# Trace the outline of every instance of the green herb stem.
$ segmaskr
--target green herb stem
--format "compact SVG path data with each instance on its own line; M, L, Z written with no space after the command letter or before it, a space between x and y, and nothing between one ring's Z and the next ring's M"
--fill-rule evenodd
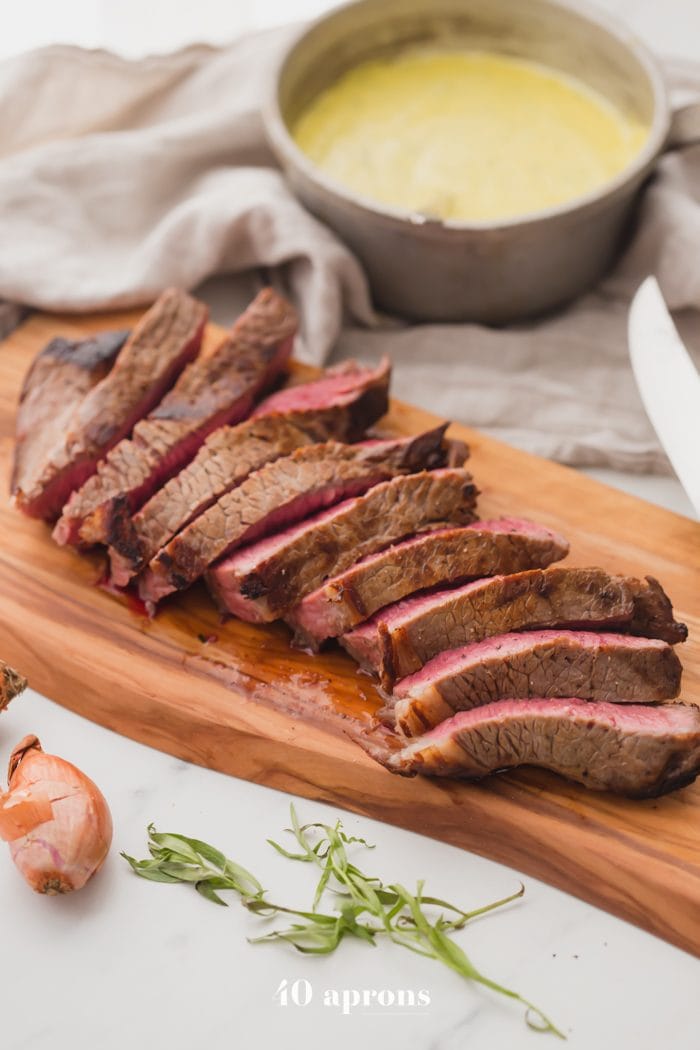
M158 833L152 823L148 827L148 849L151 857L140 861L121 853L138 876L152 881L192 883L199 894L218 905L227 906L219 891L233 890L250 912L263 918L286 915L302 920L251 939L251 943L285 941L304 954L328 954L336 949L347 935L373 945L382 936L415 953L439 961L460 976L519 1002L526 1008L525 1022L532 1028L566 1038L553 1022L532 1002L480 973L450 934L461 929L471 921L523 897L523 885L511 895L468 912L440 898L424 895L422 881L413 895L400 883L387 884L361 871L348 857L347 846L375 848L363 839L345 834L340 820L333 825L314 823L300 825L294 806L290 806L292 828L288 829L300 849L294 853L273 840L267 841L281 855L290 860L313 864L321 870L309 912L269 902L261 883L250 872L207 843L181 835ZM324 900L331 894L336 908L331 912L319 910ZM426 909L440 912L432 919Z

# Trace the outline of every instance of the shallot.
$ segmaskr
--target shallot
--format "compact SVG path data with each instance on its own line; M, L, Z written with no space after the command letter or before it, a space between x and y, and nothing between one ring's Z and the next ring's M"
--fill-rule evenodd
M2 660L0 660L0 711L7 707L10 701L26 688L27 682L25 678Z
M65 893L81 888L103 864L112 840L112 820L106 800L93 781L66 760L44 753L37 737L31 735L24 738L11 753L8 774L8 791L0 794L0 838L9 842L13 861L29 885L38 893L53 894Z

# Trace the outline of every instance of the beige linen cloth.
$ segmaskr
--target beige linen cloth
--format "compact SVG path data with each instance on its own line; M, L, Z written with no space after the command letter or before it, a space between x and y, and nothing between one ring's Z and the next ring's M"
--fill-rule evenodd
M700 347L700 194L700 145L664 157L642 203L638 226L614 273L594 292L548 320L496 330L474 325L403 325L374 314L360 265L331 232L305 212L289 191L265 143L260 112L279 54L294 29L287 28L240 39L224 50L197 45L175 54L133 62L106 53L56 45L0 64L0 298L16 304L80 311L146 303L168 284L191 288L211 274L241 274L255 268L269 268L276 283L293 297L302 312L301 357L317 363L351 355L371 361L388 352L395 362L394 392L447 418L460 420L543 455L574 464L603 465L641 471L670 469L640 403L628 362L625 327L630 295L646 273L655 272L671 308L681 312L687 337ZM669 81L687 97L700 94L700 68L675 65L668 67Z

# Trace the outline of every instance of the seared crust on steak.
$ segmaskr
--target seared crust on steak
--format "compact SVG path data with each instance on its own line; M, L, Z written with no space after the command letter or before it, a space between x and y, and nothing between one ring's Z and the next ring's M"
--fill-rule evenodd
M239 421L248 414L257 395L278 376L287 364L297 323L295 310L270 288L262 290L235 324L231 332L210 355L201 355L183 371L174 387L134 430L132 436L121 441L98 466L97 472L70 499L54 532L56 542L86 545L111 542L111 515L115 500L135 511L166 481L192 458L208 434L222 424Z
M182 531L153 559L140 583L139 592L144 601L156 602L174 590L183 589L200 577L213 563L233 549L351 496L360 494L385 479L442 462L445 456L444 435L445 425L416 437L349 445L331 442L305 447L264 467L247 478L241 485L227 493Z
M406 736L418 736L458 712L510 697L527 698L575 697L585 700L627 703L654 702L673 699L679 695L682 668L675 651L665 641L618 634L560 630L549 630L508 634L492 637L465 647L438 654L419 671L397 683L385 713Z
M122 587L169 542L178 531L186 526L220 497L261 467L314 441L312 426L306 431L283 415L248 420L233 427L221 427L208 438L193 461L155 493L139 512L132 517L127 500L122 500L113 508L110 526L110 558L112 583ZM319 441L326 440L319 434Z
M674 620L672 603L657 579L647 575L643 581L632 577L625 577L626 583L632 595L634 603L634 610L630 629L631 633L642 636L660 638L672 644L680 643L687 639L688 631L686 624Z
M65 431L76 408L93 387L107 375L129 334L128 330L102 332L85 340L72 340L60 337L52 340L40 351L27 372L20 396L16 424L16 438L10 492L31 493L37 485L52 448L64 438Z
M263 401L247 422L221 427L209 436L193 460L154 494L131 519L129 504L123 500L112 508L109 538L112 582L122 587L154 557L163 546L222 495L239 484L252 472L302 446L332 439L348 441L358 437L386 411L390 367L387 360L377 369L363 368L354 362L347 362L342 369L331 370L321 379L282 390Z
M418 591L478 577L517 572L535 567L543 568L567 555L569 547L566 540L550 530L526 521L507 518L493 521L477 522L464 528L443 530L413 537L356 563L348 570L328 580L314 592L306 596L286 619L294 629L297 643L316 650L326 638L337 637L373 615L379 609Z
M378 673L384 687L389 689L395 680L413 673L443 650L457 648L483 638L516 630L561 626L619 627L631 621L634 606L632 596L621 577L614 577L600 569L556 569L534 570L472 582L463 586L409 598L383 610L365 624L344 635L340 642L365 669Z
M398 679L414 673L441 651L460 647L485 638L514 631L554 627L619 628L648 636L660 628L664 638L674 633L683 634L682 625L674 632L671 605L660 602L654 586L653 616L647 616L648 605L644 601L647 591L643 583L633 578L611 575L599 568L564 568L557 567L480 580L458 587L413 597L382 610L366 623L343 636L341 643L365 669L376 671L387 690ZM665 609L662 616L658 610L661 603Z
M306 595L321 585L328 576L350 567L357 559L381 550L409 535L473 521L477 490L469 473L463 469L451 468L400 477L375 487L363 496L353 499L287 530L236 552L208 573L207 582L220 608L253 622L271 621L286 613Z
M365 748L393 772L474 779L523 765L542 767L591 788L635 798L656 797L691 783L700 771L700 708L688 704L667 704L656 706L606 704L569 698L553 699L532 698L503 700L460 713L400 750L388 751L369 742Z
M207 307L181 290L171 289L165 291L138 323L120 351L112 370L82 399L46 457L39 475L28 491L18 485L15 494L15 505L31 516L53 520L60 512L70 494L94 474L99 460L115 445L132 430L133 426L159 402L183 368L198 352L208 312Z

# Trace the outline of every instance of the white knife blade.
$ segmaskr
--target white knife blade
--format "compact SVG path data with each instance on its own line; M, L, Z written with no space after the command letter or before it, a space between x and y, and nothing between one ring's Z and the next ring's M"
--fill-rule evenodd
M648 277L637 290L630 309L628 327L629 351L633 370L645 409L678 478L696 511L700 516L700 375L680 337L667 308L657 281L654 277Z

